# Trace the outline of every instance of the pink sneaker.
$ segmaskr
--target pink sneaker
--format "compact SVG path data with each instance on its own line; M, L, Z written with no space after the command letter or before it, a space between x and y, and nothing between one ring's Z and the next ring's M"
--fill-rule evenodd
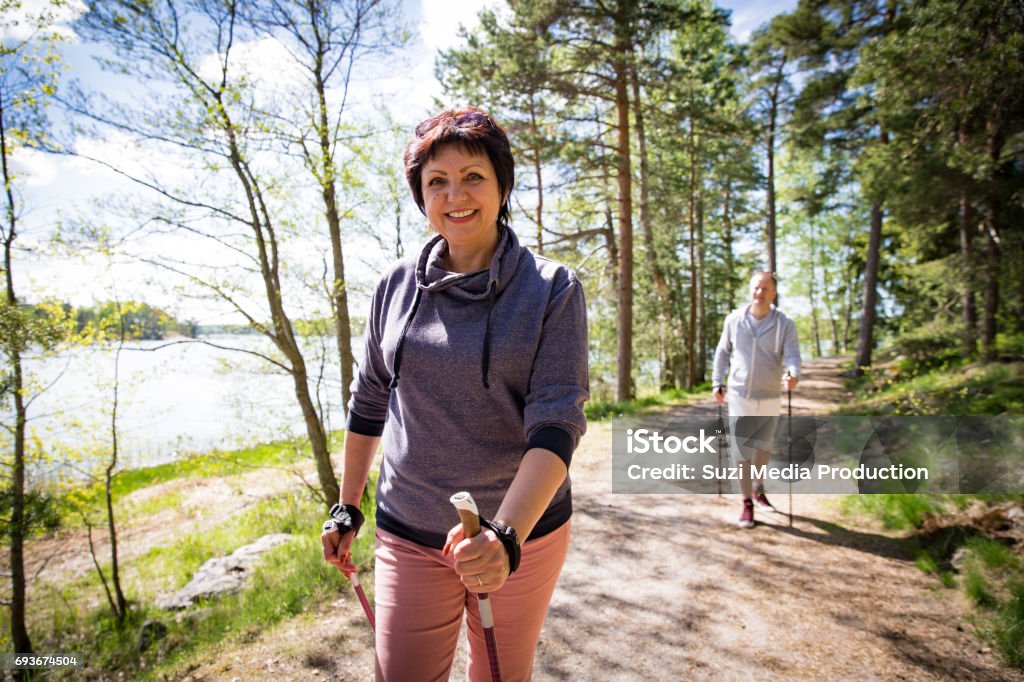
M753 500L757 508L769 512L776 512L778 511L768 500L764 492L762 491L754 494Z
M754 502L748 498L743 501L744 508L738 523L739 527L744 528L751 528L755 526L754 517Z

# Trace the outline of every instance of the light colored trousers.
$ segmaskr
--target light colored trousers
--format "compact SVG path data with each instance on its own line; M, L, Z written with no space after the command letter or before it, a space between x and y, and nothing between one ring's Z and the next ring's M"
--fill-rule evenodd
M490 677L486 646L475 593L468 592L453 568L454 560L451 555L445 557L437 550L419 545L378 529L375 576L377 680L389 682L410 682L448 680L464 612L467 616L469 649L468 676L472 682L488 682ZM557 530L524 544L520 566L499 590L490 594L495 623L495 635L503 681L510 682L530 680L534 657L547 609L568 550L570 521Z

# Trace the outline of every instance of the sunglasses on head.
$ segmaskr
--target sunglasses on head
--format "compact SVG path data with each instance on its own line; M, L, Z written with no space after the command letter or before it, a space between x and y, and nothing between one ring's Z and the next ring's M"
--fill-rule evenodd
M490 128L494 128L494 124L491 118L487 115L480 112L469 111L461 114L453 120L453 124L457 127L463 127L484 123ZM418 125L415 130L416 137L422 137L437 126L442 120L438 118L433 118Z

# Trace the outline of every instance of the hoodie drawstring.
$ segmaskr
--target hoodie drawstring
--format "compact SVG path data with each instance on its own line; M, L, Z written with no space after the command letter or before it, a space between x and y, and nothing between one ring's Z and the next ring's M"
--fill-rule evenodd
M497 290L497 281L492 281L489 289L487 317L486 317L484 338L483 342L481 367L483 388L489 389L489 384L488 380L491 330L490 321L496 298Z
M422 290L418 287L416 287L411 308L401 332L397 343L394 360L394 373L391 381L388 389L393 390L397 388L399 379L399 373L405 339L420 304Z

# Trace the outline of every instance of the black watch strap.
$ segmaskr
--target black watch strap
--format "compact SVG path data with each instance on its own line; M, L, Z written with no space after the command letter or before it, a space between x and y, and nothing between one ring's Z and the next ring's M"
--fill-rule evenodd
M509 576L519 567L521 559L521 549L519 539L517 533L513 527L497 522L480 518L480 525L493 531L504 546L507 552L509 559Z
M366 520L358 506L343 504L334 504L329 511L330 517L335 523L335 528L343 535L351 530L357 534L359 530Z

